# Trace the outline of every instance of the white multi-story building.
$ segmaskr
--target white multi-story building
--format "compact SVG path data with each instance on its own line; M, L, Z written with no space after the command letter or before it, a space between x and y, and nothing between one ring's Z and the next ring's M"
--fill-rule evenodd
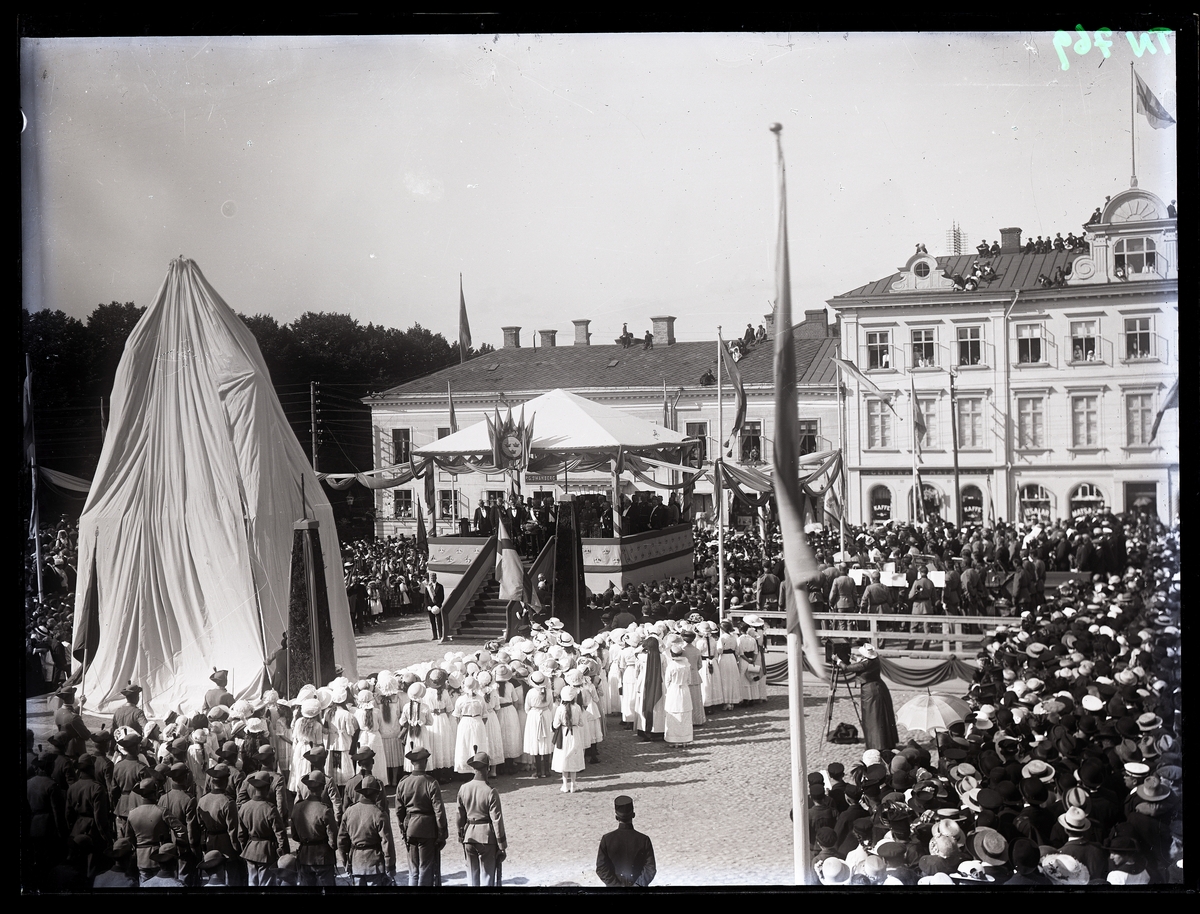
M1178 410L1168 410L1153 441L1150 428L1179 374L1177 233L1175 215L1153 194L1135 187L1110 198L1098 221L1084 226L1089 252L1022 253L1020 229L1001 229L1001 253L935 257L919 251L893 274L831 299L828 304L841 317L840 356L855 363L884 395L847 378L846 423L847 514L852 521L913 519L914 407L927 428L920 444L924 509L955 520L1058 518L1105 508L1117 512L1146 507L1165 519L1177 515L1179 499ZM976 262L995 271L968 283ZM953 497L956 449L959 481L957 515Z
M450 434L448 387L451 392L460 429L511 406L517 415L522 403L554 389L562 389L660 424L664 422L664 391L672 409L669 420L677 430L702 441L705 458L715 457L734 419L734 395L727 378L724 383L724 433L718 428L717 341L689 342L675 340L673 316L652 317L654 344L648 350L640 339L629 346L593 343L588 320L575 320L573 345L557 346L555 330L541 330L539 347L521 347L519 327L505 327L503 348L406 383L364 400L372 409L376 468L405 462L413 449ZM836 331L823 308L806 313L806 320L794 327L802 453L809 453L839 446L835 367ZM747 424L726 449L732 461L753 465L771 453L774 430L773 346L770 342L756 345L737 363L747 394ZM480 496L506 496L506 480L466 472L456 478L439 470L436 483L439 532L449 532L459 517L469 517ZM411 534L415 529L416 503L423 498L423 481L417 480L409 485L375 491L377 535ZM602 494L613 499L611 473L601 471L550 478L525 474L522 491L527 495ZM697 513L713 510L711 478L696 485L692 506ZM751 521L752 511L732 501L733 517ZM648 486L627 476L622 484L644 489ZM658 470L656 478L668 483L670 471ZM545 432L535 425L535 437Z

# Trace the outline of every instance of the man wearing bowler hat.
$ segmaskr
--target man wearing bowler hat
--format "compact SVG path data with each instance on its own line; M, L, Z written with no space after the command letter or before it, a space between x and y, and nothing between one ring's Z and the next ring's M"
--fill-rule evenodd
M474 779L459 787L457 807L457 825L459 839L463 846L466 859L469 885L494 887L501 884L501 865L506 857L507 838L499 794L488 782L487 775L491 763L487 752L478 752L467 762L474 770Z
M395 793L396 812L402 837L408 851L408 886L435 886L440 872L440 853L448 839L448 824L438 781L426 773L426 765L430 754L427 748L421 747L407 753L405 757L412 763L413 770L399 785Z
M614 800L617 829L605 834L601 839L598 851L596 873L606 886L613 887L649 886L656 874L656 863L651 839L646 835L635 830L632 821L635 815L632 797L621 795Z

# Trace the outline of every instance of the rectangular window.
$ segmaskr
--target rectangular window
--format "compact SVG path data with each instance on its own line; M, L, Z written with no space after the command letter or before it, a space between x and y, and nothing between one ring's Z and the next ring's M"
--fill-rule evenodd
M1073 445L1077 447L1093 447L1099 444L1098 424L1098 397L1094 395L1072 397L1072 437Z
M978 448L983 447L983 398L970 398L958 398L957 402L958 410L958 436L960 447L967 448Z
M922 448L939 448L939 440L937 424L937 399L919 399L918 403L925 426L925 431L920 443Z
M456 519L455 503L453 490L438 490L439 516L445 519Z
M1153 354L1151 348L1152 339L1151 326L1151 320L1149 317L1131 318L1125 320L1125 359L1151 358Z
M449 436L451 432L450 427L437 427L437 439L440 440Z
M912 367L932 367L936 366L935 355L935 331L932 329L912 330Z
M1040 397L1018 397L1017 401L1018 411L1018 435L1019 447L1026 448L1045 447L1044 404L1044 400Z
M1098 347L1097 321L1093 320L1075 321L1070 322L1072 354L1071 358L1073 362L1094 361L1099 358Z
M818 429L818 420L798 420L799 438L799 455L805 455L813 453L817 450Z
M411 519L414 515L414 505L413 494L411 490L397 489L393 491L394 518Z
M1017 328L1018 360L1019 364L1034 364L1043 362L1042 350L1043 336L1041 324L1019 324Z
M1133 446L1149 444L1153 422L1155 414L1152 407L1152 395L1148 393L1127 395L1126 403L1127 444Z
M701 464L707 457L707 446L708 422L687 422L685 425L685 433L688 438L696 438L700 442L698 447L694 452Z
M748 421L744 424L741 434L740 454L742 463L757 463L762 461L762 446L761 421Z
M411 457L411 428L393 428L392 432L393 454L393 463L405 463L410 461Z
M890 331L873 331L867 333L868 369L886 369L891 368L890 361Z
M978 365L982 363L982 327L960 327L957 332L958 342L958 365L963 366Z
M867 448L892 448L892 414L887 405L881 400L867 400L868 425Z

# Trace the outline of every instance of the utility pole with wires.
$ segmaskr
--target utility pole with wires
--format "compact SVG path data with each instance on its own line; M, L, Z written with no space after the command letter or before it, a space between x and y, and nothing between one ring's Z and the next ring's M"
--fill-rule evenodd
M310 414L312 465L314 472L318 472L318 452L321 441L321 435L319 430L320 402L320 381L310 381Z

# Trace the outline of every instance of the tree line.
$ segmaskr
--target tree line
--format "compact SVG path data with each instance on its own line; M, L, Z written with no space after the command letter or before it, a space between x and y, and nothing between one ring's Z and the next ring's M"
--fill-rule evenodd
M319 383L318 464L323 472L350 472L370 469L373 461L369 408L360 399L457 362L458 345L416 323L404 330L369 323L364 326L347 313L307 312L286 325L269 315L239 316L256 338L280 401L302 446L311 461L310 381ZM31 366L38 464L87 479L94 473L101 453L111 391L126 340L146 309L131 302L99 304L83 322L60 311L22 312L22 341ZM83 498L50 492L54 513L78 514ZM470 356L493 350L485 343ZM25 362L20 362L19 377L25 383Z

